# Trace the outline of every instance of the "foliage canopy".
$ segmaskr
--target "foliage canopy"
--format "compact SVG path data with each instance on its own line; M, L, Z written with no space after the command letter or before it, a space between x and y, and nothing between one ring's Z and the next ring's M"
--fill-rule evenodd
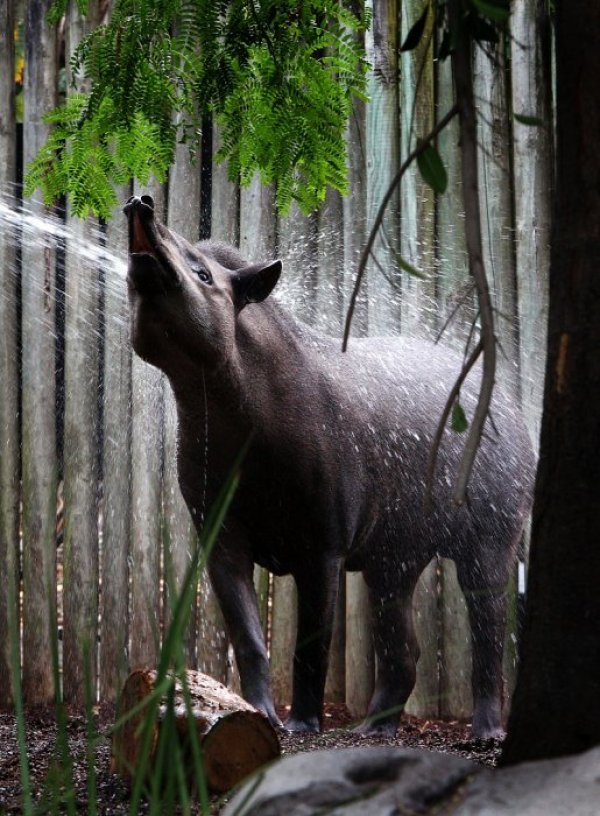
M353 95L364 94L366 64L358 33L368 25L368 15L358 16L337 0L123 0L115 0L110 21L84 38L71 58L72 76L85 79L86 92L69 93L64 104L47 115L54 127L48 141L29 168L26 183L28 194L40 187L47 202L66 192L76 214L94 213L107 219L117 202L113 186L135 177L144 184L152 174L165 179L178 140L188 143L193 153L198 147L203 116L210 114L221 127L222 142L217 159L228 159L230 176L246 185L258 170L264 183L277 182L277 204L284 212L294 198L306 212L322 202L328 185L344 193L347 185L344 133ZM56 0L51 17L55 23L65 10L66 0Z

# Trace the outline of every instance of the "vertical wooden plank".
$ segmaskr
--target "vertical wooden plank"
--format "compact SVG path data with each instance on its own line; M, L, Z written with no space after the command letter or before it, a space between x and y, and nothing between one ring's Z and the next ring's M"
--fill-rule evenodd
M485 50L477 46L474 57L474 92L477 100L479 156L480 201L483 256L495 310L495 332L500 345L498 357L498 372L500 381L515 394L518 390L516 284L514 257L514 226L512 212L512 186L507 89L503 42L496 45L487 43Z
M511 9L511 57L512 109L515 114L538 117L544 123L536 128L512 121L516 254L516 270L518 297L521 400L532 443L537 452L539 443L545 363L550 245L552 170L552 121L550 75L551 32L546 2L540 1L515 0Z
M63 686L65 699L79 707L84 704L86 663L95 698L97 673L97 641L99 570L98 547L98 469L99 307L99 255L92 262L84 258L81 250L98 244L98 224L91 218L82 220L67 213L67 225L70 231L66 253L65 272L65 415L64 438L64 487L65 509L64 564ZM68 15L66 37L67 64L83 36L97 24L98 5L90 2L86 19L82 18L76 6L71 8ZM78 87L82 88L81 79L77 77Z
M455 315L440 341L462 351L468 336L470 325L475 316L473 293L468 295L470 283L464 232L464 211L460 177L461 159L459 141L458 120L453 120L438 137L438 149L448 175L448 187L445 193L436 199L436 242L438 273L438 311L439 329L454 311ZM466 603L458 582L454 563L442 558L439 565L441 586L440 689L440 716L468 720L472 714L471 665L471 636ZM450 59L437 63L437 91L436 108L438 121L446 114L455 102Z
M440 582L437 559L433 559L424 571L417 584L413 598L413 610L415 629L421 652L417 667L417 676L414 689L406 705L406 712L422 717L439 717L440 695L438 649L440 629L439 611L438 607Z
M128 669L129 597L129 558L131 546L131 350L128 307L125 277L128 247L127 230L121 207L130 194L130 187L124 187L119 192L120 203L106 227L106 246L111 258L104 265L104 307L103 436L103 532L101 558L100 637L100 700L114 700L122 687Z
M17 301L16 243L7 232L0 240L0 355L0 381L3 390L0 407L0 564L6 578L0 584L0 711L9 708L13 701L11 682L11 629L16 625L18 618L19 492L19 470L18 395L19 379ZM7 34L0 41L0 99L5 100L0 109L0 156L4 157L0 164L0 202L4 196L9 204L16 178L15 54L13 33L15 26L15 0L0 0L0 29Z
M250 261L259 262L274 259L276 255L276 235L275 190L274 185L263 185L257 173L249 185L240 188L240 238L239 245L242 255ZM267 628L269 593L269 572L256 564L254 572L254 580L259 610L265 636L267 635Z
M270 648L270 658L274 700L277 706L291 704L292 694L293 656L295 647L297 624L297 593L295 581L292 576L275 577L273 584L273 618Z
M423 181L417 168L413 165L402 180L401 196L402 227L400 247L402 258L428 276L426 281L422 282L407 274L402 275L402 332L413 335L426 335L435 325L437 318L435 307L434 240L434 199L432 191ZM437 716L439 709L439 683L438 644L440 635L438 562L434 560L425 570L417 585L413 600L415 627L421 650L417 671L417 681L406 708L407 712L424 716ZM401 160L405 159L420 139L432 129L434 119L432 43L433 16L430 12L421 42L416 49L401 54ZM423 11L421 0L410 0L401 7L401 42Z
M316 246L316 214L303 215L294 201L288 216L279 216L277 228L278 253L283 263L283 276L279 287L284 298L290 303L298 316L310 324L314 323L316 310ZM291 576L276 577L273 582L272 626L271 631L271 661L275 701L280 704L291 702L291 686L297 615L297 595L295 583Z
M280 292L292 306L298 317L310 325L314 325L316 320L317 258L317 213L306 215L301 212L296 202L292 202L288 216L279 216L277 228L278 251L283 263L283 273L279 288Z
M165 418L164 439L163 512L164 573L166 593L165 602L165 626L169 620L175 597L179 594L194 551L198 546L198 538L189 512L180 491L177 474L177 411L174 397L170 384L165 382L164 412ZM170 171L167 225L193 243L198 242L200 235L200 164L192 162L187 145L178 144L174 163ZM184 649L188 665L196 665L196 603L190 611L190 620L185 639Z
M227 162L216 164L213 160L212 169L211 198L211 239L237 245L239 240L239 188L237 184L229 180ZM217 152L221 143L220 135L218 126L214 124L212 133L213 143L213 155Z
M426 275L426 280L422 281L406 273L402 274L402 332L413 335L425 335L436 327L434 249L434 193L423 180L416 165L412 164L402 180L400 205L402 216L401 250L402 258ZM402 53L401 58L401 161L405 160L420 140L431 131L434 122L433 83L433 15L430 11L421 41L414 50ZM401 42L405 39L410 29L422 13L423 7L421 0L409 0L401 5Z
M344 214L342 196L337 192L329 188L324 202L317 214L317 275L316 304L316 327L328 334L341 337L343 328L344 308Z
M345 691L346 705L350 713L357 718L365 715L373 691L375 667L375 660L373 644L373 636L367 587L361 573L346 573L346 606Z
M242 255L252 261L258 262L273 259L276 254L276 226L275 189L273 185L263 185L257 173L252 180L249 186L241 187L239 193L240 211L239 245Z
M197 656L198 668L225 683L228 679L229 670L228 659L228 640L220 607L211 587L207 573L200 577L198 604L197 640ZM211 168L211 239L231 244L237 244L239 240L240 224L240 214L239 189L237 184L229 180L227 161L217 165L213 160ZM220 147L220 133L217 124L212 126L213 156Z
M352 109L345 136L348 154L348 173L349 191L342 201L344 230L343 239L344 263L344 309L346 312L353 289L362 250L366 240L367 218L367 166L366 143L366 104L362 100L354 99ZM352 325L352 336L363 336L367 334L368 326L368 278L364 277L362 283ZM355 11L359 12L362 8L362 0L356 0Z
M510 147L508 87L505 60L505 44L502 38L499 44L486 44L485 52L480 46L474 50L474 90L478 103L479 170L483 255L495 309L495 333L500 346L498 358L498 380L517 399L519 391L519 363L513 203L512 189L513 183ZM517 598L514 580L507 595L507 619L515 625ZM516 667L515 662L508 659L504 663L506 689L514 687ZM507 629L508 644L516 637L516 629Z
M161 627L160 565L163 417L164 413L164 378L161 372L134 355L132 365L132 524L130 667L155 665L160 645ZM153 179L142 191L136 184L134 194L149 194L154 198L156 217L165 221L165 189Z
M448 187L444 194L436 198L436 233L435 237L437 272L437 296L438 330L442 329L444 323L454 315L442 336L441 341L444 345L451 345L461 352L467 339L471 322L475 318L474 295L469 293L470 282L464 230L464 209L462 195L461 168L461 156L459 142L459 125L456 116L439 135L437 147L448 176ZM436 121L442 120L454 103L454 92L450 58L436 64Z
M49 703L53 697L51 629L55 621L56 597L56 545L55 536L57 468L55 423L55 247L51 241L38 244L25 244L22 250L22 438L23 532L23 694L29 704ZM25 166L31 161L48 136L49 128L41 119L43 112L55 106L57 101L58 57L55 31L45 23L50 1L30 0L27 5L25 34L26 52L23 127L24 138L23 153ZM47 211L33 200L27 207L42 217Z
M471 635L466 601L458 583L455 563L446 559L441 559L442 581L442 634L440 664L440 716L447 718L454 718L467 721L472 716L473 704L471 681L472 660L471 643Z
M362 574L358 573L346 573L345 701L350 713L357 718L365 714L373 691L375 663L368 593ZM366 240L367 216L366 104L360 100L354 100L346 135L348 154L348 164L349 194L343 199L344 239L344 291L346 309L352 291L361 254ZM369 279L364 277L351 331L354 336L365 336L368 330L368 301ZM362 3L358 0L354 10L361 11Z
M343 322L344 279L343 275L344 249L343 203L341 195L330 188L326 194L325 202L317 213L317 279L315 311L315 327L328 334L342 337ZM329 702L343 702L345 698L345 613L346 596L345 576L342 574L335 611L328 669L325 686L325 700Z
M345 657L346 631L346 588L345 573L340 574L340 581L337 601L334 616L328 668L326 678L324 698L326 702L340 703L345 702L346 674Z
M387 191L391 180L398 170L400 138L398 112L398 0L372 0L373 19L371 28L366 37L367 55L372 67L368 80L368 92L371 101L367 108L367 227L369 230L382 199ZM372 257L368 266L369 288L368 312L369 334L374 335L397 333L400 328L400 305L401 281L397 262L399 226L399 198L396 192L389 203L382 226L373 247Z

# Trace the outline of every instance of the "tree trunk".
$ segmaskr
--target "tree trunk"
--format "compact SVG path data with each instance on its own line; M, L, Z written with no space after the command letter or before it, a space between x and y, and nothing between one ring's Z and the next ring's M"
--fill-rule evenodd
M209 790L222 793L229 790L247 776L280 755L280 748L277 733L266 717L237 695L210 677L199 672L187 670L186 683L191 703L191 711L185 700L181 685L177 680L171 712L174 716L178 742L182 749L182 756L190 756L190 767L186 768L188 779L193 778L190 745L190 729L195 728L201 751L202 767ZM129 781L134 776L141 759L144 729L138 726L148 713L142 709L113 734L111 769ZM157 672L152 670L133 671L126 681L120 698L119 717L123 717L154 691ZM170 712L164 702L156 710L156 720L153 726L148 774L152 773L157 759L161 727Z
M597 277L600 264L600 119L597 84L600 67L600 7L595 0L578 0L568 4L562 0L556 7L557 97L557 202L551 256L548 350L540 456L534 504L529 587L522 647L522 658L502 760L504 764L581 752L600 742L600 632L598 624L600 617L600 458L597 451L600 434L600 288Z

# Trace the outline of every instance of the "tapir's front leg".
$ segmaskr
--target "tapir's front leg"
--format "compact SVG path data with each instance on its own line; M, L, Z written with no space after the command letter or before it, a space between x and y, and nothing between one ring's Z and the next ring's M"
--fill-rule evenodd
M255 590L253 582L253 561L242 552L237 553L232 558L232 553L217 547L211 555L209 562L209 575L225 621L229 636L232 642L240 675L243 696L247 701L266 714L273 726L282 726L275 711L270 681L268 656L260 621Z
M298 627L293 676L293 696L291 712L284 726L291 731L319 731L321 726L324 691L335 608L338 592L341 563L339 559L315 559L294 572L298 591Z

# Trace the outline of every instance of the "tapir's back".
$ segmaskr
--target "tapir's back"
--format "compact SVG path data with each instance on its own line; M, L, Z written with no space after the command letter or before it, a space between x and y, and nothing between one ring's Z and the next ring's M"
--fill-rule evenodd
M352 341L346 354L334 354L323 362L323 369L330 372L332 390L343 407L338 416L346 416L341 436L351 433L357 467L363 478L363 500L378 507L380 515L387 516L399 535L405 535L413 541L427 537L433 551L452 558L456 548L464 548L466 541L474 537L490 537L506 548L506 539L517 535L530 502L534 470L534 460L526 430L516 405L500 387L495 388L490 416L486 424L468 490L468 507L458 511L452 504L452 493L466 436L446 426L439 449L433 484L433 510L425 510L425 484L433 440L451 389L461 371L462 358L448 349L418 340L403 338L370 338ZM480 372L476 369L462 386L459 400L468 420L472 417L478 396Z

